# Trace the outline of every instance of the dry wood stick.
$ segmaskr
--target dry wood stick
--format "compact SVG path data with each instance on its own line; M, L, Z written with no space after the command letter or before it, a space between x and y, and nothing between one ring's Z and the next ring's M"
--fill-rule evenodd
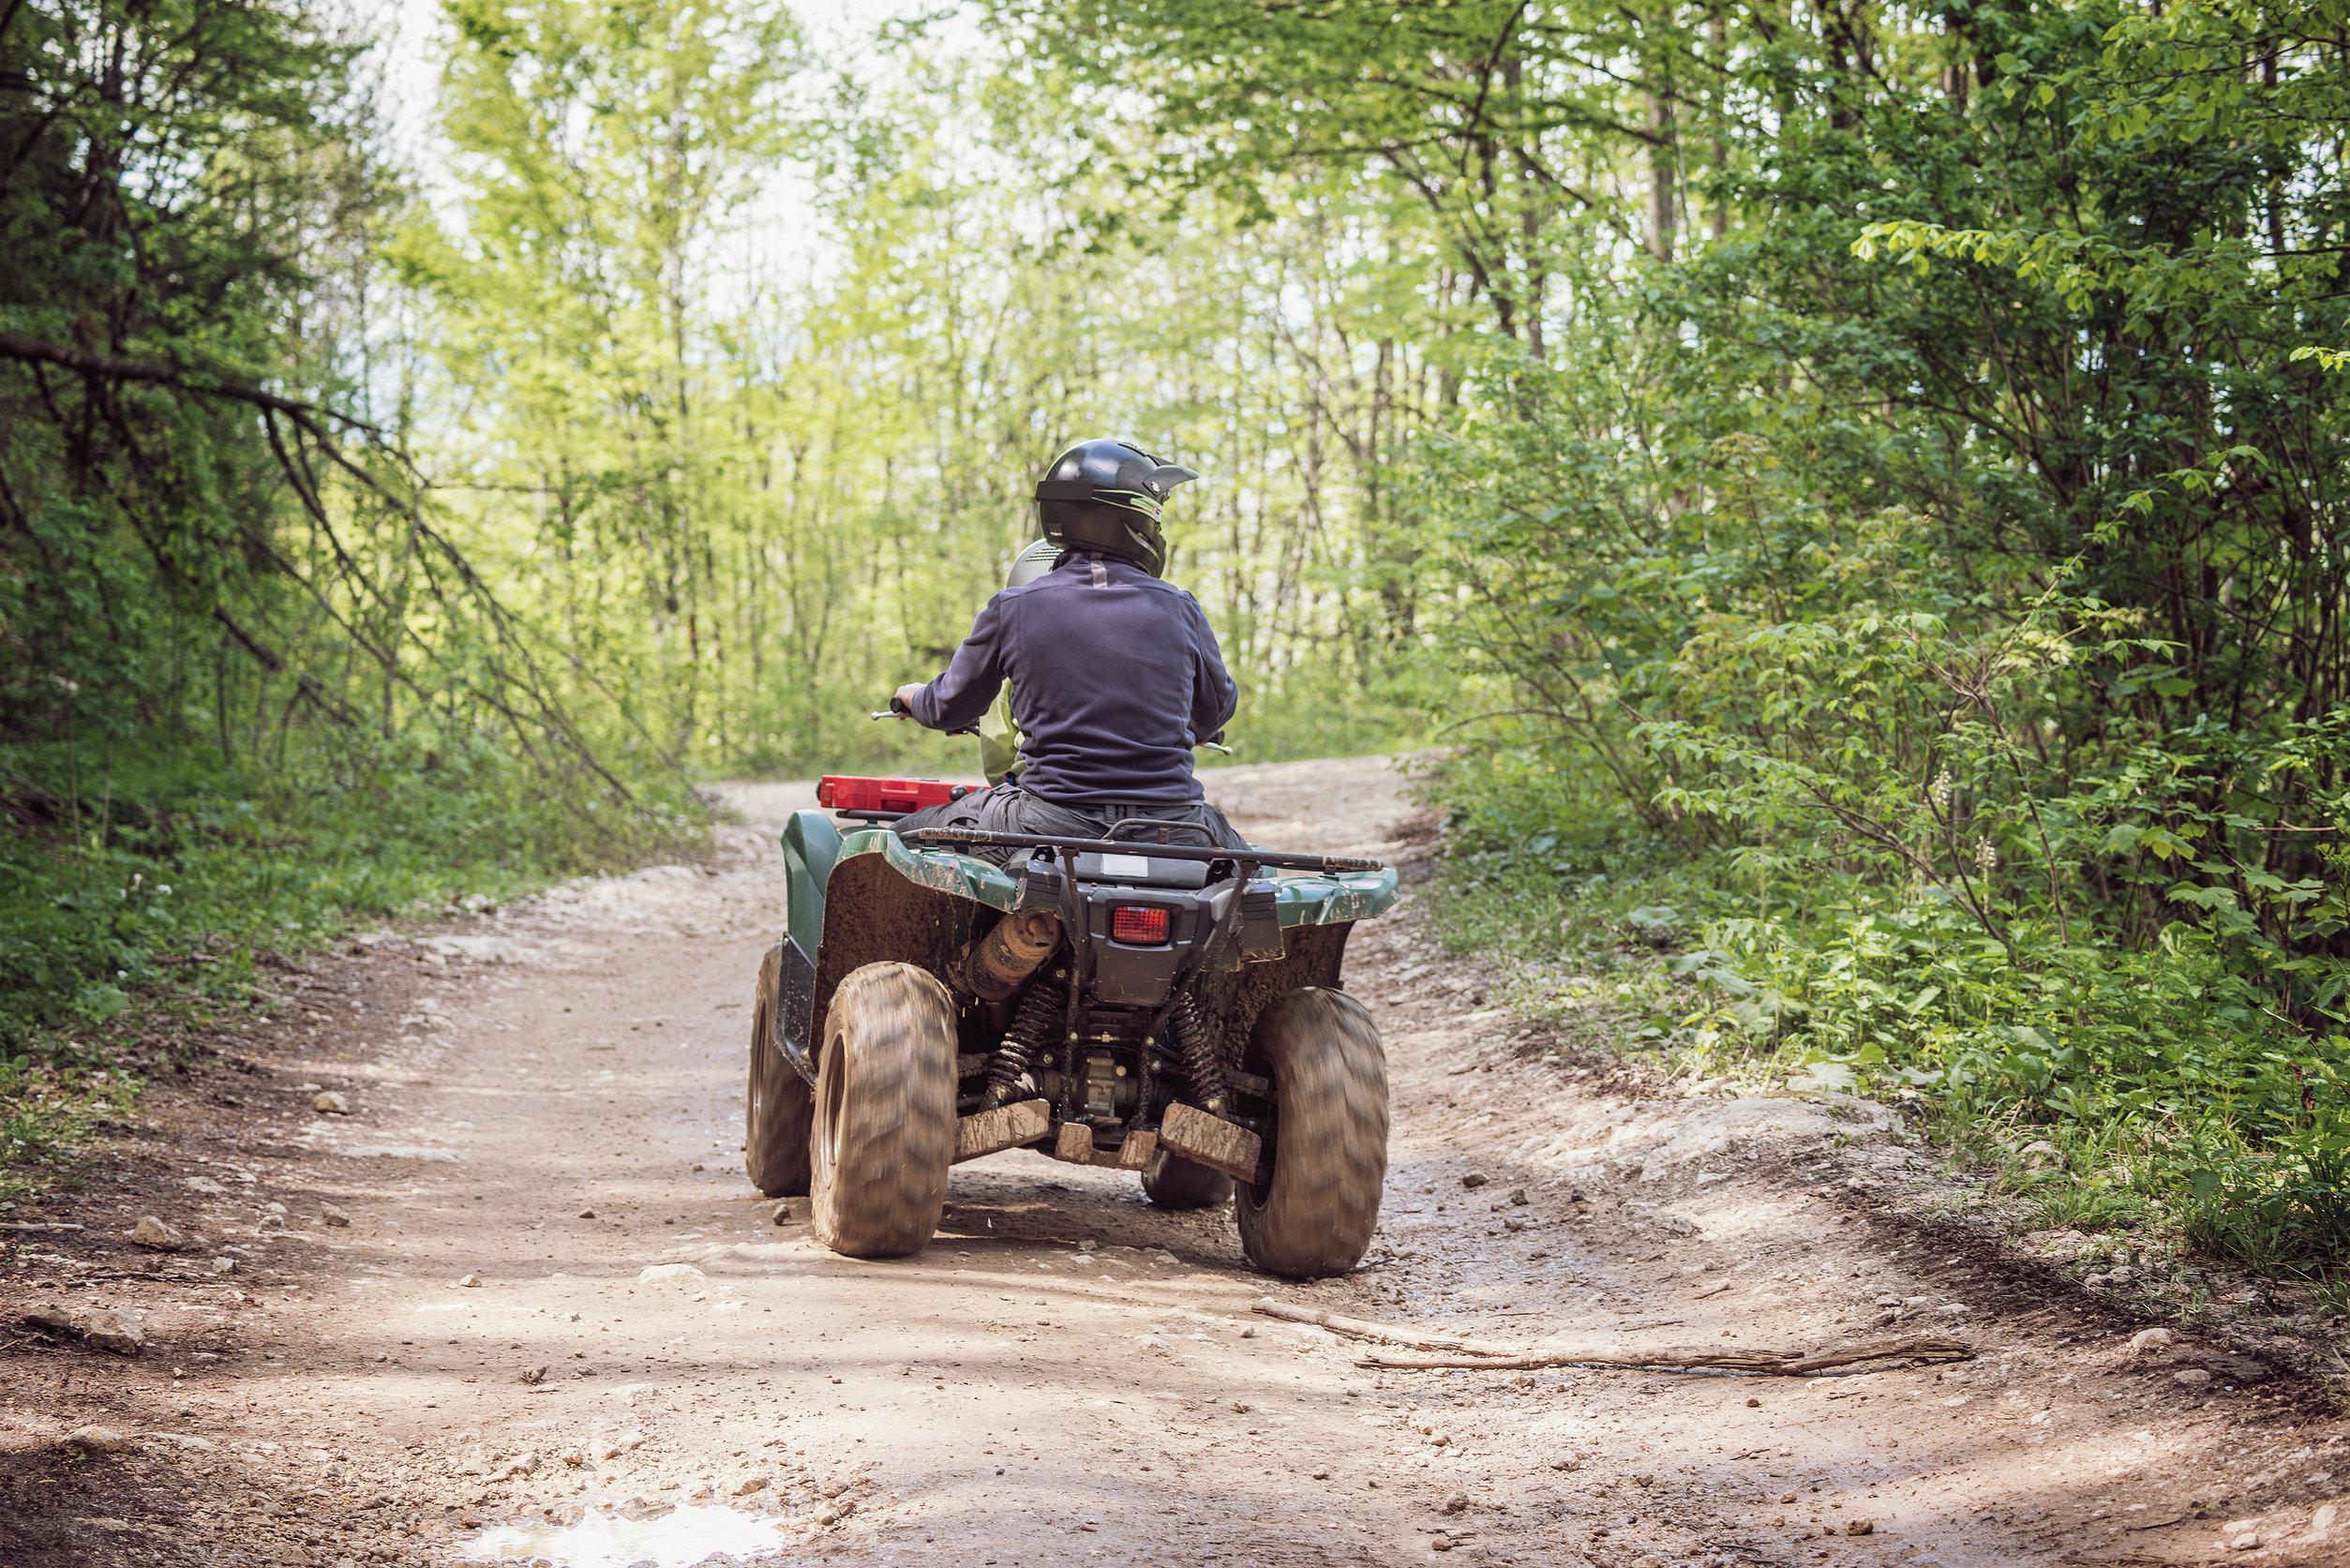
M12 1221L0 1223L0 1232L29 1233L76 1232L85 1230L85 1226L81 1223Z
M1471 1356L1505 1357L1521 1353L1518 1349L1441 1333L1432 1334L1392 1326L1314 1308L1293 1306L1269 1298L1261 1298L1254 1309L1260 1314L1278 1319L1319 1326L1345 1336L1421 1350L1450 1351Z
M1618 1353L1565 1348L1502 1356L1404 1355L1372 1351L1357 1359L1357 1366L1394 1369L1462 1368L1490 1370L1521 1370L1571 1366L1672 1370L1715 1370L1769 1376L1798 1376L1879 1361L1946 1362L1972 1359L1972 1348L1963 1342L1931 1337L1906 1337L1894 1339L1864 1342L1821 1351L1722 1351L1707 1349L1670 1349Z
M1818 1351L1743 1349L1675 1348L1628 1352L1508 1347L1452 1335L1431 1334L1262 1298L1254 1309L1268 1317L1315 1325L1349 1337L1443 1354L1401 1355L1373 1351L1357 1360L1358 1366L1397 1369L1532 1369L1565 1366L1689 1370L1709 1369L1764 1375L1796 1376L1879 1361L1944 1362L1972 1359L1972 1348L1961 1341L1924 1336L1908 1336Z

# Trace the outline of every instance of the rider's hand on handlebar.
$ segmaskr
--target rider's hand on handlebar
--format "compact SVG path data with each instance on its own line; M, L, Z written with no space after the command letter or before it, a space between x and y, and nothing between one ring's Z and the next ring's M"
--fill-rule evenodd
M920 683L903 685L893 694L890 705L891 711L904 717L910 718L914 717L911 704L913 696L922 689Z

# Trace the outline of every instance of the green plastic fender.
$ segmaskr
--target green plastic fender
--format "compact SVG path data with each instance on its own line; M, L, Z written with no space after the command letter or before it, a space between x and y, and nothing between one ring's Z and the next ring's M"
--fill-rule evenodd
M859 828L844 836L821 812L801 812L786 825L783 841L788 868L788 933L813 958L821 939L824 888L838 861L862 855L880 855L906 880L1008 913L1017 905L1020 883L1013 874L988 862L941 849L909 847L889 828ZM1377 872L1276 876L1277 906L1282 927L1347 923L1383 914L1393 905L1398 892L1398 874L1391 867Z

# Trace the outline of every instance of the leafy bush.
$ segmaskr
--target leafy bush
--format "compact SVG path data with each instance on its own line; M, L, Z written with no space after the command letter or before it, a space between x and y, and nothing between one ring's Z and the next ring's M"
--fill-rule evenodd
M210 766L182 751L113 756L101 771L62 748L16 748L0 754L0 797L26 829L0 840L0 1170L52 1156L76 1142L93 1117L120 1110L148 1053L123 1039L123 1027L159 1008L247 995L257 953L315 948L353 926L478 892L499 899L559 874L628 862L684 842L697 830L700 812L681 797L659 795L630 807L584 781L567 792L484 741L436 749L331 735L315 753L289 752L261 774Z

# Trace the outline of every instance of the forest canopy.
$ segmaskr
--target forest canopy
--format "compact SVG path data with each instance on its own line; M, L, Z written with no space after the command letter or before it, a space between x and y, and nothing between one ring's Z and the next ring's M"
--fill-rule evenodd
M2068 1225L2162 1227L2254 1263L2328 1275L2350 1261L2345 795L2344 133L2350 130L2350 4L1265 4L1259 0L996 0L885 24L723 1L444 0L432 22L438 84L422 138L390 133L367 32L297 0L0 0L0 784L8 807L0 1053L52 1099L7 1125L25 1148L107 1062L100 1027L138 998L390 909L636 856L693 831L692 779L864 762L915 742L863 717L897 680L933 674L1033 526L1025 486L1061 441L1116 429L1206 475L1173 513L1174 575L1203 601L1244 687L1235 738L1250 759L1438 742L1450 846L1441 907L1455 934L1519 953L1536 1006L1603 997L1626 1039L1697 1069L1902 1098Z

